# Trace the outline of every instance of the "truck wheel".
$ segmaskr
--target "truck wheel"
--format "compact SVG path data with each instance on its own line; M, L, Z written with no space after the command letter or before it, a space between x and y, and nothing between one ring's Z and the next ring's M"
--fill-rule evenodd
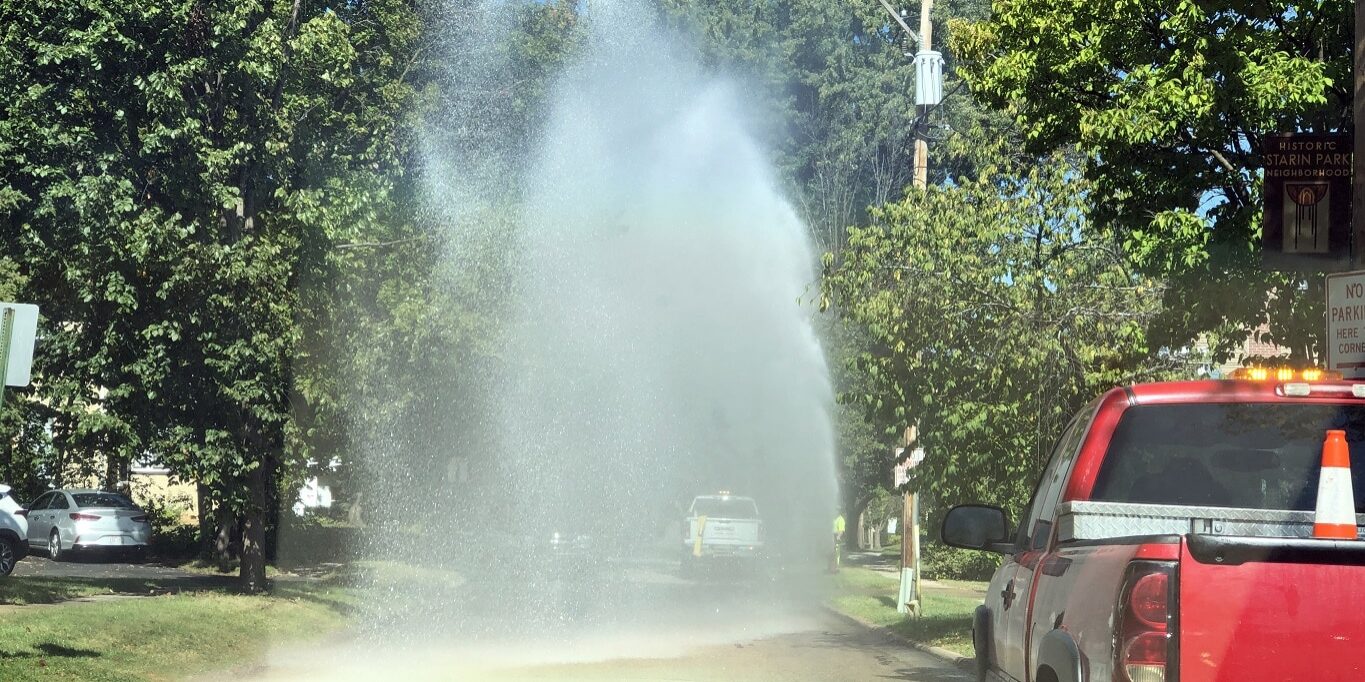
M18 555L14 541L7 538L0 537L0 576L8 576L12 571L17 563Z
M978 653L974 660L974 679L978 682L988 682L989 678L989 662Z
M991 619L989 610L983 605L977 607L973 614L972 637L975 667L974 666L975 679L979 682L985 682L990 679L990 664L992 657L991 647L992 639L990 628Z

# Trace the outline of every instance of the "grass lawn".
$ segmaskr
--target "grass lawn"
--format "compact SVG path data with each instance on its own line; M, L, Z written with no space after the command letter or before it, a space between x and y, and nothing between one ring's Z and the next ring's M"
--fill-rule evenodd
M451 599L464 580L452 571L385 561L364 561L312 572L317 579L285 579L272 567L267 574L276 578L270 595L248 596L236 593L235 574L219 574L213 566L198 564L180 566L198 576L171 580L119 578L108 579L23 576L0 581L0 682L59 680L99 682L133 680L170 681L233 668L261 658L272 645L324 638L342 628L368 589L394 594L393 599ZM420 594L398 588L414 584L428 586ZM98 599L77 603L60 603L87 597Z
M310 582L279 583L269 596L245 596L224 590L188 592L164 596L102 600L98 602L34 607L0 607L0 681L17 682L28 680L76 680L94 682L134 680L172 680L238 665L260 658L272 644L325 637L345 624L346 613L358 603L355 589L339 585ZM99 586L77 582L65 595L98 594ZM34 580L7 582L5 592L24 591L19 585ZM9 604L26 600L28 595L11 595ZM48 599L39 592L36 601Z
M828 601L829 605L840 612L874 625L885 626L912 640L946 649L965 656L973 656L970 634L973 613L980 599L926 590L921 600L923 615L917 620L898 614L896 607L899 586L896 578L865 569L853 567L843 569L833 580L834 588Z

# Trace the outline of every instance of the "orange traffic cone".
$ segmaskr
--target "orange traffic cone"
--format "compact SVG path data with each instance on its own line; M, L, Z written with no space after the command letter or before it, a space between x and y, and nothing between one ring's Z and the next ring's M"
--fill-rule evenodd
M1323 447L1313 537L1332 539L1358 539L1348 447L1345 438L1345 432L1341 430L1328 430Z

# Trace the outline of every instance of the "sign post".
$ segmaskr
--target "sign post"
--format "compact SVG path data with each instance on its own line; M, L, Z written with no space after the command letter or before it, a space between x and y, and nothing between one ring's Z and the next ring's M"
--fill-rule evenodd
M0 315L0 407L4 401L4 389L8 379L8 366L10 354L10 348L13 337L15 312L14 308L4 308Z
M1354 39L1353 62L1354 79L1353 98L1353 112L1354 130L1359 132L1353 139L1353 168L1358 167L1365 163L1365 2L1354 2ZM1352 214L1354 241L1353 268L1365 268L1365 168L1361 168L1359 172L1354 173L1351 186L1353 205L1362 208Z
M897 607L898 613L908 613L918 617L921 613L919 525L918 497L916 493L903 492L901 559L901 575ZM896 464L894 472L894 485L899 490L908 483L910 470L924 459L924 450L917 448L907 454L905 446L895 450ZM913 442L913 427L907 430L906 443Z

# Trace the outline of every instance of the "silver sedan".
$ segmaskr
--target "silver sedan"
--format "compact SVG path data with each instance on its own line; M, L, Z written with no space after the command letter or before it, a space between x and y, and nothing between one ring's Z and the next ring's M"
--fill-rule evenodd
M69 552L94 549L142 550L150 543L152 533L147 514L122 494L93 490L71 489L50 491L38 497L27 509L28 529L27 539L30 547L45 549L53 560L61 560Z

